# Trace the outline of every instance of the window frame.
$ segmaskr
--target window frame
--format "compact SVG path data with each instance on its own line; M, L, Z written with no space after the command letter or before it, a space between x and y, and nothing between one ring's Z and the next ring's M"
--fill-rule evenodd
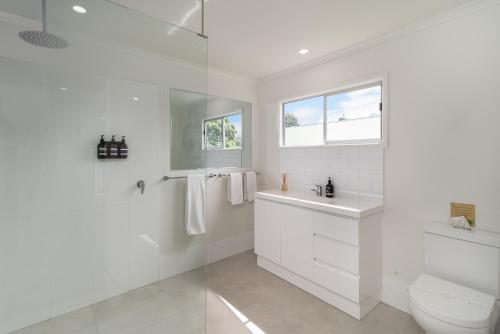
M286 146L285 135L285 104L292 103L319 97L323 97L323 124L325 124L325 100L323 94L314 94L316 95L312 95L298 98L291 100L286 101L281 103L280 122L281 126L281 145L279 146L286 147L309 147L308 145L304 145ZM323 133L323 144L321 145L316 145L312 147L319 146L324 146L325 144L325 133ZM325 131L325 129L322 130Z
M225 114L214 117L208 118L203 120L202 127L203 149L207 151L218 150L242 150L244 143L244 125L243 110L238 110L238 111ZM235 115L241 115L241 143L239 147L226 147L226 143L225 128L224 119ZM206 123L212 121L218 120L222 118L222 147L218 148L219 147L208 147L207 144Z
M280 132L280 147L287 148L321 147L326 146L376 145L387 148L387 121L388 117L387 88L388 83L387 74L384 74L370 79L354 81L343 85L340 85L336 88L330 89L304 96L287 99L280 102L279 124ZM347 92L378 86L381 85L381 101L382 105L380 125L381 127L381 139L330 140L328 140L328 133L327 129L328 121L327 115L328 113L327 98L331 96ZM284 121L285 115L285 104L301 101L316 97L323 97L323 143L319 145L302 145L286 146L285 125Z

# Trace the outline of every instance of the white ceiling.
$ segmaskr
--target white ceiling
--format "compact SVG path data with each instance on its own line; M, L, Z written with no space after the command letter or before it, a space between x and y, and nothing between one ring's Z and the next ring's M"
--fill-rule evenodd
M207 0L207 33L209 37L209 65L214 68L253 78L261 78L342 49L435 15L470 1L467 0L284 0ZM114 0L132 8L140 10L195 31L199 31L200 23L199 1L195 0ZM297 54L300 48L307 48L311 51L305 56Z
M472 0L284 0L207 0L206 31L208 37L208 54L210 67L240 75L255 78L262 78L334 52L419 21L465 3ZM112 0L112 1L186 28L195 31L200 31L200 0ZM20 3L26 2L30 8L39 8L32 4L40 0L9 1L20 8ZM298 49L306 48L311 51L306 55L298 55ZM74 0L83 3L90 0Z

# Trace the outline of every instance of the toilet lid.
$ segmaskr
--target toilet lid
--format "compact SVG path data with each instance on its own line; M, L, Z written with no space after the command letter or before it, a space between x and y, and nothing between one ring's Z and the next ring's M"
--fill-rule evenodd
M489 295L451 282L428 275L423 274L410 286L409 291L410 296L419 308L430 315L441 320L458 326L470 328L484 328L489 326L489 319L495 304L495 297Z

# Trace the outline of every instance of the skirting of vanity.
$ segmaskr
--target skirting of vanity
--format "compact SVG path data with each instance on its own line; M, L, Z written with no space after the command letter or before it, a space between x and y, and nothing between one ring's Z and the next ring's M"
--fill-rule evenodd
M353 196L333 199L315 198L307 194L294 193L282 193L278 191L257 192L255 210L255 251L258 256L258 265L287 281L347 313L359 320L379 303L382 284L382 227L381 216L383 209L382 200L378 198Z

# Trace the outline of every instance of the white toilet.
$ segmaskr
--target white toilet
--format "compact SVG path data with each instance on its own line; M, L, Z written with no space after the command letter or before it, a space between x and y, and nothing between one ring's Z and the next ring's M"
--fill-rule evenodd
M409 288L409 304L411 313L419 325L429 334L490 334L494 332L499 314L500 276L500 234L478 230L471 232L453 228L447 224L439 223L428 223L424 229L426 273L421 275Z

